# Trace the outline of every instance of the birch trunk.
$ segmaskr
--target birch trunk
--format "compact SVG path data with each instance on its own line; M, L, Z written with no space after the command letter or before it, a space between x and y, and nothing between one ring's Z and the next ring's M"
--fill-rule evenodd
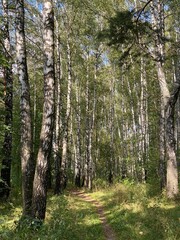
M127 176L128 171L127 170L127 163L128 151L126 142L127 140L127 124L126 120L124 116L126 113L127 112L125 103L125 99L123 96L121 101L122 111L122 121L121 119L122 130L120 131L122 143L122 152L121 169L121 176L122 180L126 178ZM122 90L124 87L124 83L125 81L124 76L122 73L121 86Z
M159 0L153 0L151 5L152 9L153 24L153 28L155 31L155 51L157 74L161 92L161 127L160 138L161 142L160 143L162 147L160 153L163 157L164 151L163 147L166 146L167 161L166 184L167 196L170 198L174 198L178 193L178 177L177 162L175 148L174 122L174 110L176 102L178 97L180 86L180 82L179 78L175 84L174 82L174 88L170 95L163 67L164 59L165 58L164 53L164 44L163 40L164 34L164 3ZM166 141L162 142L164 138Z
M115 162L114 155L114 123L114 106L115 102L114 101L115 81L114 76L112 76L110 87L110 106L109 119L109 123L110 139L110 156L109 165L108 172L109 170L108 178L109 184L111 184L113 183L114 171L114 166Z
M17 0L16 3L16 45L17 61L18 75L21 87L21 98L20 102L21 118L21 157L22 179L22 184L23 206L23 215L31 215L32 197L32 191L34 172L34 164L32 150L32 125L31 118L30 95L30 90L28 76L26 57L26 46L25 42L24 21L24 0Z
M67 179L66 172L66 168L68 156L68 134L69 126L71 111L71 100L72 82L72 77L71 60L71 56L70 41L69 37L70 39L69 32L67 35L67 58L68 76L68 81L67 92L66 111L64 123L64 127L63 125L64 131L62 143L62 158L60 170L60 185L61 191L65 188Z
M80 98L80 92L79 88L80 88L78 79L76 85L76 98L77 110L76 114L77 132L76 149L76 153L75 170L75 185L78 187L82 186L81 185L80 181L81 177L81 115Z
M169 198L173 198L179 193L178 184L178 170L176 152L175 128L175 123L174 119L175 115L175 106L180 94L180 71L179 73L180 66L180 62L179 55L180 57L180 52L178 49L177 54L177 60L175 66L176 81L174 82L173 89L165 109L166 111L166 133L167 137L166 141L167 153L168 160L167 161L167 195Z
M87 68L86 85L86 97L85 95L86 101L86 155L85 172L85 185L88 189L92 189L92 155L91 151L92 147L92 133L91 128L92 126L90 116L90 101L89 78L89 62L88 64L89 57L88 52L87 57Z
M33 217L37 218L44 221L46 209L47 187L47 178L48 164L50 160L51 147L52 141L53 124L54 116L54 35L54 23L53 4L52 0L48 0L44 1L43 16L43 20L44 30L43 34L44 46L44 94L43 115L42 124L40 136L40 144L37 159L33 189L33 211L32 213Z
M165 166L166 168L165 147L165 140L166 136L165 123L165 107L167 103L169 96L169 90L167 85L164 71L163 67L164 57L164 43L162 42L162 38L164 34L163 29L164 29L162 21L163 21L162 17L163 8L163 4L162 4L158 1L153 0L151 4L152 18L152 25L155 32L156 33L154 37L155 45L154 54L157 59L156 60L156 67L158 79L159 84L161 93L160 112L160 121L159 142L159 150L160 156L159 163L160 185L162 190L166 185L166 171Z
M143 57L141 57L141 87L140 112L140 117L141 135L141 149L142 167L141 169L142 173L142 181L145 182L147 181L147 175L148 157L148 144L149 146L148 139L148 119L147 100L147 84L146 77L145 66Z
M62 126L61 115L62 106L61 89L62 75L63 77L62 66L61 47L60 34L59 29L59 25L57 17L55 18L56 28L56 33L57 37L56 42L57 58L56 71L56 79L57 79L55 87L55 97L56 101L55 106L56 106L55 111L55 123L53 135L53 152L55 171L55 182L54 193L56 194L60 194L60 173L61 153L61 130Z
M127 81L127 85L130 99L130 107L132 118L132 126L133 134L134 135L130 136L135 138L135 141L132 141L130 144L130 151L132 158L134 161L132 159L132 165L133 163L135 172L133 174L137 180L140 180L139 174L140 176L139 170L139 166L141 163L141 157L140 144L137 132L136 125L137 127L135 112L135 107L134 109L135 103L133 95L133 89L131 89L130 80L129 82L129 77L125 80ZM134 79L134 83L136 81L135 77ZM137 89L134 90L137 92ZM139 103L138 104L139 106Z

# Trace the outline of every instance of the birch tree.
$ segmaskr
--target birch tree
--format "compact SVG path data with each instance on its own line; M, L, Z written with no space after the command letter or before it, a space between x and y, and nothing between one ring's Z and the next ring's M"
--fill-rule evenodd
M68 155L68 136L70 119L71 111L71 100L72 82L72 76L71 55L70 40L70 36L68 31L67 36L67 66L68 72L67 83L67 87L66 106L66 110L64 122L63 127L64 134L63 132L62 149L62 158L60 170L60 181L61 189L62 191L65 187L67 179L66 168L67 161Z
M55 194L59 194L61 190L60 187L60 181L61 183L60 174L61 156L62 138L61 134L62 122L62 118L61 114L62 108L62 79L63 75L62 62L62 55L61 51L62 51L61 41L61 37L59 21L60 21L59 14L60 14L58 8L55 16L56 42L56 72L55 93L55 106L56 104L55 111L55 120L53 136L53 152L55 171L55 183L54 192ZM57 7L59 8L59 6L56 0Z
M43 115L42 124L40 136L40 144L37 159L33 188L33 209L32 213L33 217L43 220L45 217L46 210L47 192L47 178L48 164L50 160L51 147L52 141L53 126L54 114L54 21L53 4L53 0L44 0L43 5L43 22L44 30L43 28L44 51L44 94Z
M124 58L128 56L130 52L139 50L140 55L142 50L148 54L154 62L155 67L157 74L157 80L159 84L159 88L161 93L160 104L160 130L159 134L160 150L160 163L161 169L160 173L161 177L161 186L166 185L167 193L167 197L173 198L178 192L178 175L174 136L174 108L179 92L179 84L177 80L175 84L171 81L171 86L175 89L171 92L166 78L165 69L166 49L165 42L166 38L165 33L165 18L164 13L165 9L164 2L159 0L153 0L147 2L140 10L134 13L129 11L118 12L116 16L110 20L110 30L109 35L110 41L110 45L121 46L122 44L126 44L127 49L123 57ZM165 160L167 154L167 176L164 168L166 164ZM145 11L146 7L150 7L150 11ZM167 180L165 184L165 174L167 178ZM137 21L133 21L135 17Z
M178 193L178 177L177 162L175 148L174 122L174 114L175 106L178 96L180 89L180 82L179 78L173 85L173 89L171 93L170 91L167 82L165 73L164 68L164 64L165 56L164 49L165 47L163 39L164 35L164 3L159 0L153 0L151 5L153 21L153 28L155 32L155 41L154 56L156 60L156 66L158 79L161 92L161 130L160 134L161 142L162 146L161 147L162 155L164 155L164 146L166 146L167 160L167 173L166 177L167 177L166 181L167 196L170 198L174 198Z
M75 185L78 187L82 186L81 185L81 181L80 183L81 177L81 114L80 97L80 93L81 87L80 89L79 79L77 79L76 82L76 103L77 107L76 112L76 117L77 131L76 129L77 134L76 147L75 166L75 171L74 169L75 175Z
M22 184L23 206L23 215L31 215L32 197L32 191L34 172L34 165L32 149L32 127L31 116L30 95L30 91L27 66L26 53L25 31L24 30L24 0L17 0L16 3L16 52L18 75L21 88L21 98L20 102L21 118L21 156L22 178Z

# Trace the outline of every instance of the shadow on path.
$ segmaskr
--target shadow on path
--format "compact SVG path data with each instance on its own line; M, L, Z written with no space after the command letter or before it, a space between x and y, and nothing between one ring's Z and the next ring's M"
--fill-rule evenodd
M80 191L72 191L71 194L75 196L77 196L87 202L89 202L94 205L98 214L102 224L103 230L105 237L106 240L116 240L115 234L113 230L109 224L108 224L104 210L102 204L97 201L93 199L84 192Z

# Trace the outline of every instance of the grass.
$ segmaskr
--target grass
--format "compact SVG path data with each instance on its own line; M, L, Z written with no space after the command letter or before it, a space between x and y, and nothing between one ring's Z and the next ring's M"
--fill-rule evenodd
M46 219L44 224L39 229L30 227L27 224L18 229L16 224L21 214L21 209L18 205L7 203L1 204L0 233L0 239L3 240L33 240L89 240L93 239L104 240L101 223L97 215L95 210L91 204L84 201L76 197L71 197L69 194L64 196L50 196L48 200Z
M116 233L119 239L134 240L180 240L180 207L177 202L169 201L162 195L156 196L151 196L150 192L151 192L150 186L141 184L124 184L118 184L110 188L106 189L102 191L97 191L91 194L93 198L99 201L104 205L108 221Z
M151 185L129 183L128 181L123 184L118 184L104 189L97 190L89 194L91 198L98 200L103 205L106 216L109 223L114 230L117 236L117 240L125 239L126 240L180 240L180 207L178 203L179 202L169 201L163 195L152 195ZM21 215L21 203L17 201L18 197L13 198L8 202L0 204L0 240L7 240L61 240L105 240L100 220L93 205L76 196L73 196L67 193L63 196L55 196L49 195L48 200L46 219L44 224L39 229L28 226L27 224L18 229L16 224Z

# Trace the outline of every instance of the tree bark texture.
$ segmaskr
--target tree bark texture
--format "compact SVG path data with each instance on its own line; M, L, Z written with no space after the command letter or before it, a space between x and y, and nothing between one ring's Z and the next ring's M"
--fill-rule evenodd
M56 42L56 67L55 71L56 76L55 89L55 121L53 133L53 145L52 143L53 148L54 168L54 176L55 180L54 193L56 194L60 194L60 171L61 161L62 155L61 157L62 147L62 114L61 116L62 108L62 90L61 92L62 86L63 73L62 64L62 56L61 37L60 26L59 22L59 18L58 18L60 13L58 9L55 15L55 22ZM58 5L58 1L54 1L56 2L54 3Z
M115 80L113 75L112 73L112 77L110 85L110 102L109 119L109 123L110 141L110 155L108 171L108 180L109 184L111 184L113 183L114 167L115 162L114 155L114 106L115 100L114 102L115 84Z
M56 104L55 113L55 122L53 136L53 152L55 171L55 183L54 192L55 194L59 194L60 192L60 173L61 153L61 144L62 146L61 139L61 131L62 125L61 116L62 104L61 91L62 71L62 65L61 50L61 46L59 28L59 24L57 18L56 20L56 32L57 36L56 43L57 54L56 75L56 79L57 79L55 87L55 97L56 101L55 106Z
M22 179L22 184L23 206L23 215L31 215L32 195L32 191L34 172L34 165L32 149L32 125L31 118L30 95L30 90L28 76L26 56L26 45L25 41L24 20L24 0L17 0L16 3L16 47L18 75L21 88L20 111L21 109L21 157Z
M92 173L93 175L92 168L92 131L92 124L90 112L90 87L89 70L89 62L88 64L89 57L89 53L87 53L87 68L86 85L86 94L85 98L86 104L86 140L85 138L86 144L86 155L85 172L85 187L89 188L87 189L92 189Z
M166 185L167 191L167 195L169 198L173 198L179 193L178 184L178 170L176 152L175 128L175 119L174 121L175 113L175 106L177 101L179 97L180 89L180 71L179 73L180 65L180 61L179 57L180 51L178 48L177 55L177 59L175 68L176 76L176 77L170 97L168 101L165 109L166 111L166 133L167 137L166 141L167 153L168 160L167 161L167 187Z
M64 133L62 143L62 158L60 170L60 185L61 191L65 188L67 179L66 172L66 167L68 156L68 136L69 126L71 111L71 100L72 82L72 75L71 56L70 41L69 37L70 39L69 33L67 33L67 58L68 76L68 81L67 92L66 111L64 123Z
M50 0L46 0L48 1L44 1L43 14L43 22L44 28L43 32L44 48L44 94L43 115L42 124L40 138L40 144L37 159L33 189L33 211L32 213L33 217L44 220L46 211L47 189L47 177L48 167L50 159L51 148L52 142L53 124L54 116L54 23L53 2Z
M78 187L82 186L81 185L81 153L81 114L80 97L80 91L79 89L80 87L78 79L76 85L76 101L77 105L76 116L77 129L76 131L77 135L76 146L75 169L75 185Z
M161 165L164 165L164 147L166 147L167 162L166 173L166 184L167 196L170 198L174 198L178 193L178 179L177 162L175 148L175 144L174 121L174 111L179 92L179 79L174 84L174 88L170 95L170 93L166 79L165 73L163 68L165 56L164 51L164 47L165 47L163 39L164 35L164 3L159 0L153 0L151 6L152 10L153 24L153 29L155 32L155 49L154 53L156 62L156 66L158 79L161 92L161 123L160 130L161 128L160 137L160 159Z

